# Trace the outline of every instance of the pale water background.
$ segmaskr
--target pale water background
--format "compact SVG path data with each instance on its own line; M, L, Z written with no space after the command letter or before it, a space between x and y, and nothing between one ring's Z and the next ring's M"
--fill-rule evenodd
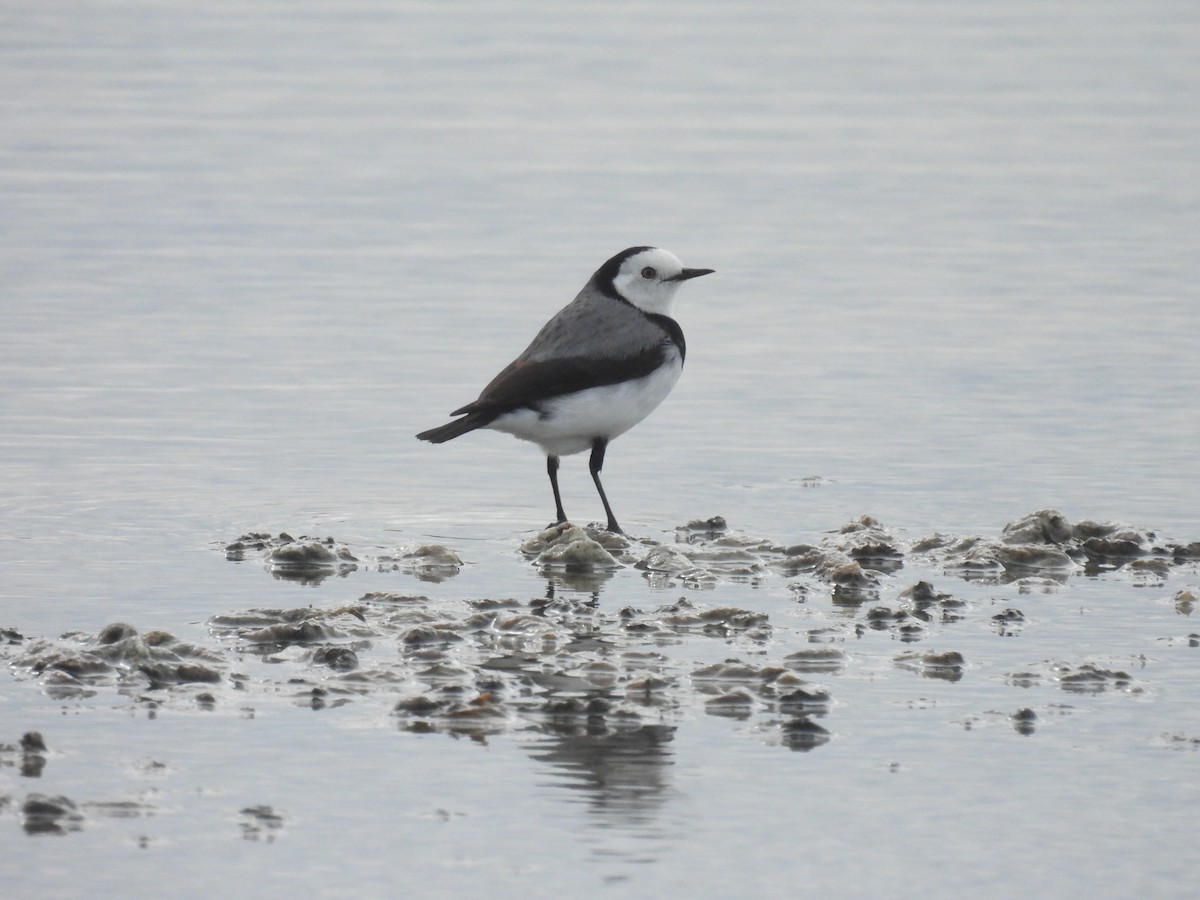
M0 625L41 637L123 621L204 642L210 615L255 606L339 605L369 590L421 591L434 601L542 595L547 583L515 550L553 507L538 453L493 433L430 448L411 437L475 395L607 256L631 244L658 244L718 273L684 288L678 312L690 349L684 377L662 409L610 449L605 484L627 531L664 540L686 520L720 514L742 532L799 544L866 513L910 539L935 531L991 534L1030 509L1058 507L1072 519L1120 520L1186 541L1200 538L1200 8L1191 2L1004 3L612 3L586 8L553 3L5 3L0 19ZM1154 585L1115 575L1073 579L1039 615L1051 628L1002 640L985 627L944 638L982 669L954 685L868 664L832 682L831 742L802 755L726 719L685 710L643 800L628 808L554 763L549 738L509 732L481 743L398 731L383 700L314 713L283 701L250 720L229 712L149 717L116 694L58 704L26 678L0 685L0 744L39 729L54 753L38 784L0 768L0 878L10 896L267 894L702 894L1185 896L1195 884L1200 775L1197 649L1165 647L1198 628L1164 599L1200 581L1193 565ZM224 560L220 546L248 530L332 535L358 549L443 542L470 563L438 586L372 571L306 588ZM963 722L1038 702L1001 685L1004 672L1050 658L1137 660L1159 664L1146 692L1071 700L1083 710L1029 736ZM601 607L652 606L683 596L770 612L782 656L797 608L782 577L705 592L656 591L630 570L603 585ZM154 816L93 821L62 838L24 836L15 808L33 790L107 802L155 792ZM565 508L580 521L603 514L580 457L563 460ZM268 803L285 817L274 840L243 840L237 810ZM1020 605L1015 592L922 574L974 603ZM700 659L739 655L716 641L676 651ZM162 784L147 784L146 759L167 761ZM885 635L865 659L890 659Z

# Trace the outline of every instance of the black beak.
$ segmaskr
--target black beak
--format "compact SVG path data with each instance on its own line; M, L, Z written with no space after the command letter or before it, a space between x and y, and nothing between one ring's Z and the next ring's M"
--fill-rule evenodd
M704 268L684 268L678 275L665 279L667 281L682 281L712 273L716 270Z

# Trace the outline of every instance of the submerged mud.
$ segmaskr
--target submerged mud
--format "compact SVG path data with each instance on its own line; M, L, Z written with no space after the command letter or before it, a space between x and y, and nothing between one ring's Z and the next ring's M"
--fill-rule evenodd
M7 631L4 656L20 676L37 678L53 698L87 697L107 688L133 697L154 693L166 702L202 696L217 704L224 689L287 688L299 702L318 707L367 695L396 694L392 712L406 728L499 732L550 716L600 718L623 725L661 716L662 708L698 707L726 715L757 715L765 730L781 733L790 721L798 690L827 700L802 712L805 718L829 714L829 686L809 679L842 673L855 662L845 645L868 630L887 632L901 644L950 643L930 650L896 650L894 665L930 678L959 680L972 663L952 645L956 625L983 618L998 636L1017 636L1030 620L1017 606L984 611L925 578L906 583L902 575L909 564L976 584L1015 585L1019 593L1062 589L1072 577L1123 570L1140 579L1163 580L1173 568L1194 573L1200 542L1171 541L1121 523L1070 522L1056 510L1039 510L1004 526L996 537L937 534L904 540L867 515L811 543L790 544L733 532L720 516L677 527L673 544L628 538L593 527L555 526L524 542L518 550L546 579L547 595L530 599L485 597L450 603L420 593L368 592L348 602L288 609L267 608L215 613L207 625L216 645L202 646L161 631L140 633L132 624L113 623L94 635L73 632L50 640ZM229 560L259 563L274 576L312 583L364 567L404 572L431 585L456 576L465 564L456 549L429 544L369 556L333 539L249 533L224 546ZM768 584L783 584L794 602L811 609L826 598L829 614L799 616L781 635L766 611L707 603L704 596L721 583ZM1013 675L1015 680L1050 679L1070 690L1127 689L1135 680L1091 660L1048 661L1042 672ZM625 568L639 572L652 589L680 593L671 603L620 606L599 602L605 583ZM236 664L245 654L278 665L279 685L256 685ZM695 651L673 649L691 641L719 641L726 661L694 666ZM1196 593L1185 587L1172 598L1181 613L1191 613Z
M840 680L882 678L888 670L952 686L970 678L976 663L956 636L982 634L1017 641L1040 621L1019 599L1069 592L1072 578L1116 578L1161 592L1176 573L1192 583L1158 598L1185 618L1194 610L1200 542L1173 541L1118 523L1071 522L1054 510L1042 510L1005 525L996 536L934 534L909 540L866 515L810 543L789 543L737 533L720 516L680 525L671 543L632 538L568 524L545 530L520 545L518 552L544 579L544 595L443 600L425 591L371 591L313 606L216 611L207 622L208 643L116 622L94 634L73 632L55 638L33 637L5 628L0 653L18 679L34 679L54 701L82 703L108 695L153 712L162 708L252 715L257 705L285 703L317 711L358 704L404 731L486 738L506 733L554 735L557 754L598 783L619 784L611 754L645 753L658 760L688 721L699 715L722 720L755 740L802 752L837 742ZM1060 655L1017 662L995 677L1015 694L1007 709L981 709L967 724L1000 720L1029 737L1049 718L1070 709L1070 698L1101 694L1137 696L1152 688L1153 673L1132 653L1121 659L1083 655L1067 646ZM312 585L364 569L405 574L433 588L467 566L457 549L433 544L370 555L331 539L250 533L224 546L229 560L259 565L273 576ZM94 815L141 815L145 810L31 793L0 800L19 813L29 834L67 834ZM0 763L37 778L48 758L41 736L30 732L18 744L0 744ZM242 809L237 818L247 840L272 840L283 824L282 815L265 806ZM1200 634L1185 629L1161 637L1164 646L1200 647ZM1004 587L1005 601L982 602L966 585ZM1024 691L1049 686L1059 698L1034 709ZM758 589L773 589L787 599L757 609ZM1163 744L1189 747L1197 736L1172 732ZM734 606L726 601L730 584L748 586ZM864 650L872 633L896 642ZM646 590L631 593L629 577L637 573ZM605 593L619 575L623 590Z

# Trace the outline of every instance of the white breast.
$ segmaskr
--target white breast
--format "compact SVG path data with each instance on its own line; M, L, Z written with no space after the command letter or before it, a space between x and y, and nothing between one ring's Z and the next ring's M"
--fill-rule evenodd
M679 378L683 361L673 352L668 362L643 378L590 389L566 395L541 403L541 413L526 408L498 417L489 427L538 444L547 455L564 456L588 450L598 436L611 440L624 433L647 417L667 396Z

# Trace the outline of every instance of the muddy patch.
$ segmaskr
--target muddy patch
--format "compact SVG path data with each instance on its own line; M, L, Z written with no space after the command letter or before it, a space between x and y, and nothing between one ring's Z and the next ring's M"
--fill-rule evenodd
M1000 724L1031 738L1081 704L1103 698L1141 698L1154 689L1154 664L1143 653L1101 657L1025 654L1021 648L1059 604L1068 603L1073 578L1106 578L1153 596L1146 600L1186 621L1196 607L1197 542L1171 541L1119 523L1071 522L1053 510L1042 510L1010 523L995 537L936 534L913 539L897 535L869 516L803 544L736 533L718 516L676 528L673 542L626 538L593 527L557 526L530 537L515 552L545 580L543 596L441 599L432 591L467 565L456 548L430 544L365 553L331 539L249 534L223 546L229 559L258 565L274 577L311 585L369 569L417 580L422 591L370 591L303 607L259 607L214 613L202 642L117 621L94 633L72 632L54 638L28 637L13 627L3 629L0 654L16 678L35 681L48 698L64 704L129 704L152 718L164 710L245 717L279 703L319 713L354 706L402 731L486 739L507 734L553 736L558 753L589 761L591 775L611 783L617 771L596 761L605 753L643 753L660 762L687 723L702 716L755 741L806 753L838 742L840 695L846 683L901 678L913 691L903 708L937 707L917 685L959 686L986 677L1015 693L1013 702L981 708L962 721L970 729ZM6 794L5 806L29 835L68 835L92 819L150 815L154 808L130 799L77 799L43 791ZM0 766L24 779L41 779L56 758L40 732L28 731L0 744ZM283 814L268 806L245 806L235 817L245 839L268 842L285 833ZM1157 646L1189 651L1200 645L1194 626L1160 636ZM986 633L1008 649L967 652L965 646ZM1192 746L1191 739L1175 735L1164 746ZM1178 576L1187 582L1168 592L1162 583Z

